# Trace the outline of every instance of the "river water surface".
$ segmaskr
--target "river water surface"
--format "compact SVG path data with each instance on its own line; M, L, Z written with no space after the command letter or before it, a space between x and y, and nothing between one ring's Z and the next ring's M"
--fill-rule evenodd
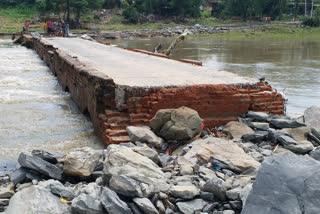
M287 114L294 116L302 115L305 109L313 105L320 105L320 40L315 41L303 39L254 39L250 38L240 39L200 38L194 39L188 38L179 44L171 57L175 59L180 59L184 58L202 61L204 66L236 73L243 76L254 77L258 78L265 77L270 84L279 91L284 93L288 99ZM110 41L112 44L116 44L122 47L137 48L152 51L157 44L161 43L164 48L169 46L173 39L160 38L162 39L154 38L150 39L130 39Z
M35 52L24 47L12 44L10 40L2 40L0 39L0 164L12 159L16 159L19 153L23 151L29 152L35 149L39 149L61 151L66 151L77 147L88 146L96 148L101 148L102 144L94 135L92 123L84 116L80 113L68 94L62 90L56 78Z

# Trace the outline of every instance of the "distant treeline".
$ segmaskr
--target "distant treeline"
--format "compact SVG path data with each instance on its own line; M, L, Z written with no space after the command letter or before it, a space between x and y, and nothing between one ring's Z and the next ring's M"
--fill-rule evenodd
M216 3L209 0L1 0L0 5L3 7L36 7L41 12L47 12L64 13L69 21L72 12L78 24L79 23L81 13L88 10L106 8L110 9L115 8L122 8L124 18L131 23L136 23L140 22L142 17L144 18L153 13L154 18L163 17L172 17L174 16L183 19L187 17L191 17L196 18L201 16L201 6L213 6L212 15L218 17L226 19L234 17L239 17L245 20L248 19L261 19L264 17L272 17L273 20L279 18L284 14L296 15L303 13L311 14L313 10L313 5L320 4L320 0L221 0Z

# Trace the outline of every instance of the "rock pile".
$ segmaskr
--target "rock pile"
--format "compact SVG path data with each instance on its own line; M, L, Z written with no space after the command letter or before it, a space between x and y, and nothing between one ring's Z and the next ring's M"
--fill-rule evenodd
M319 136L318 131L286 116L269 115L259 112L249 112L235 122L231 122L223 127L218 127L215 133L223 138L218 138L208 131L202 131L201 137L193 141L176 146L174 151L170 151L170 146L177 143L171 139L164 139L156 135L160 133L166 123L173 123L168 118L177 118L172 115L164 120L161 126L152 125L154 132L148 127L127 127L131 142L111 145L104 150L95 150L88 148L80 148L66 154L46 151L33 151L31 155L21 153L18 159L20 167L8 176L0 174L0 210L8 214L25 213L51 213L100 214L104 213L117 214L162 214L181 213L185 214L204 213L222 214L253 213L260 209L262 213L283 213L316 213L320 208L319 202L316 196L320 189L318 178L320 151L318 146ZM195 120L183 129L193 138L201 128L197 118L191 117ZM160 121L159 114L153 121ZM298 155L309 153L311 157Z

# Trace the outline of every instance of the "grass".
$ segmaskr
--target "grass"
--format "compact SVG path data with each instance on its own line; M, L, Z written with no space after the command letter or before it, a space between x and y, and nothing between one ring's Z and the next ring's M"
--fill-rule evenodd
M25 21L28 20L30 21L32 17L34 17L38 13L36 9L22 8L5 8L7 9L0 8L0 33L10 33L23 31L22 30ZM30 29L30 30L35 31L39 31L42 29L41 28L40 24L32 24L31 22Z

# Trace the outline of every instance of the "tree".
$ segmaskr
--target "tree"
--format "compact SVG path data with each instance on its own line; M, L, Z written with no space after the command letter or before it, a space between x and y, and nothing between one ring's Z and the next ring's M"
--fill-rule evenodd
M76 13L76 22L79 27L80 25L80 20L81 12L85 11L87 9L96 9L101 8L104 2L103 0L74 0L70 1L70 7L74 8Z

